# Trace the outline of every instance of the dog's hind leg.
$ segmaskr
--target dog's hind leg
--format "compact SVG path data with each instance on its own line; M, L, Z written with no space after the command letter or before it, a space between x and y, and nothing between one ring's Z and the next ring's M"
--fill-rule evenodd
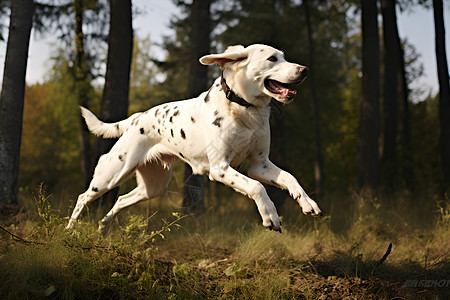
M111 168L115 164L111 164L107 154L101 157L97 166L92 180L88 189L84 193L80 194L77 200L75 207L69 220L69 222L66 228L72 228L75 222L87 204L95 200L128 178L133 174L134 170L129 170L125 176L116 182L113 182L115 174L111 171L115 170L120 173L121 169ZM108 165L108 168L105 166Z
M120 212L121 210L134 204L140 201L150 199L158 196L163 192L170 180L171 174L171 170L165 169L161 164L155 163L149 163L145 165L137 168L136 177L138 184L136 188L127 194L119 197L113 207L101 221L99 227L99 231L104 234L107 230L108 226L116 214Z
M71 228L78 217L86 205L99 197L108 191L117 186L133 175L137 165L140 162L139 155L134 155L136 151L141 150L138 144L135 147L127 152L124 151L128 141L125 139L120 139L110 152L100 157L99 161L95 169L94 175L89 187L83 194L79 195L77 202L69 221L67 228Z

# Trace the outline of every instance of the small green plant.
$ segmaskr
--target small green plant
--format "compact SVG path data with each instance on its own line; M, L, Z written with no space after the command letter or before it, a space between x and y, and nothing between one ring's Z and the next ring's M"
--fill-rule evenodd
M187 217L179 213L173 212L172 215L174 219L170 221L162 219L163 224L161 228L148 232L149 224L149 220L156 215L156 211L154 214L149 217L145 219L143 215L132 215L127 218L127 225L123 227L120 227L120 232L123 242L127 242L131 243L135 246L138 245L142 246L149 245L155 242L157 238L165 239L165 234L169 232L174 228L180 228L181 226L178 222Z
M50 200L51 196L46 194L45 189L43 184L41 183L38 188L34 196L34 200L36 204L39 216L41 221L38 225L38 230L35 229L35 233L43 234L47 238L54 236L57 228L60 225L62 225L63 221L61 217L59 217L59 211L55 210L51 207Z

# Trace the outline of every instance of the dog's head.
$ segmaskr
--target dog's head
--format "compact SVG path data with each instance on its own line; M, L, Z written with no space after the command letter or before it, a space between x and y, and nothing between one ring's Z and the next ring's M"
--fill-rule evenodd
M258 98L266 98L274 97L278 102L287 103L291 101L297 92L293 86L302 82L307 76L309 72L307 67L292 63L286 61L282 52L272 47L266 45L256 44L246 47L240 46L230 46L223 54L214 54L203 56L200 60L201 63L206 65L217 64L224 70L224 75L227 82L234 91L250 103L257 105Z

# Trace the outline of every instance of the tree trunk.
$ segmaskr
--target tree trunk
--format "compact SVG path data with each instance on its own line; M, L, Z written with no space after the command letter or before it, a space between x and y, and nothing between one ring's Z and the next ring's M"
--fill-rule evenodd
M90 83L88 79L89 68L85 54L84 43L83 23L84 5L84 0L75 0L75 12L76 22L75 35L76 57L75 67L76 75L75 81L76 86L75 91L79 105L87 108L89 103L88 95L90 88ZM88 187L92 173L92 148L89 142L89 137L90 133L84 120L80 113L79 122L80 159L80 163L81 171L85 187L86 189Z
M401 66L401 54L400 41L398 33L395 6L395 0L381 0L381 4L383 20L384 58L384 73L383 106L383 134L381 162L381 175L383 187L389 190L393 190L396 184L398 166L397 143L398 121L399 94L400 90L398 71Z
M191 52L189 78L189 97L196 97L207 88L207 68L199 63L199 58L205 54L209 54L210 48L210 8L211 0L194 0L191 6L190 21L190 30ZM203 176L197 175L193 175L191 167L187 163L185 166L185 178L183 190L183 207L186 212L202 212L204 209L204 183Z
M128 109L129 84L133 42L132 17L132 7L131 0L110 0L110 25L108 43L108 49L107 66L104 89L101 104L100 118L107 123L116 122L126 118ZM97 146L97 158L109 151L118 139L99 139ZM118 192L118 187L103 195L103 201L110 205L115 202Z
M404 52L401 46L401 42L399 39L399 47L401 51L401 57L398 78L400 78L400 82L399 86L400 92L400 98L401 102L400 107L402 127L401 128L401 140L400 138L401 152L402 165L401 172L402 172L400 176L403 180L405 187L410 190L414 189L413 162L413 153L411 150L411 117L409 99L409 91L406 78Z
M322 147L321 143L320 120L320 105L319 99L317 96L317 91L315 77L315 56L314 58L315 49L313 37L313 32L309 9L309 5L307 0L305 0L304 5L307 27L307 33L309 45L309 66L312 71L310 75L309 74L312 90L312 100L311 98L312 105L314 122L315 144L315 152L314 173L316 192L314 197L319 198L324 195L323 194L324 177L323 176L323 168Z
M378 180L379 165L378 154L378 141L380 129L379 94L379 87L380 75L378 23L377 16L377 5L376 1L370 0L362 0L362 85L358 145L356 163L356 188L358 191L370 193L374 192L377 186Z
M13 203L17 203L19 161L22 127L22 122L24 101L25 83L30 35L34 8L32 0L16 0L11 2L11 11L9 33L5 62L1 96L0 103L0 204Z
M435 27L435 38L436 56L438 72L439 88L440 86L439 95L439 109L440 131L440 150L441 162L444 178L444 182L447 189L450 181L450 98L449 75L446 54L445 36L444 13L442 0L433 0L434 19Z

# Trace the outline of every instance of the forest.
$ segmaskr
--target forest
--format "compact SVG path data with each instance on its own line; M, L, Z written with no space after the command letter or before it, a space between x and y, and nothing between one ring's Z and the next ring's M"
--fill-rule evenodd
M134 17L145 14L130 0L0 0L0 43L7 45L0 101L0 260L1 278L0 297L7 299L38 298L135 298L190 299L206 298L273 299L445 299L450 296L450 93L444 20L447 2L440 0L172 0L181 12L167 20L173 33L157 46L151 36L141 37L134 34ZM306 217L285 191L265 186L283 221L283 235L264 229L253 201L218 183L210 182L206 176L193 175L189 166L179 162L174 168L172 181L162 196L139 204L120 214L105 237L96 231L97 223L118 197L136 186L133 178L88 206L75 230L64 230L78 195L87 188L99 157L110 150L116 140L97 138L89 132L80 114L79 105L90 109L104 122L115 122L162 103L195 97L207 89L220 74L220 68L199 64L200 56L223 52L229 45L249 45L259 43L282 49L288 61L305 64L311 71L292 103L285 105L271 101L271 160L294 175L325 213L321 218ZM435 49L439 92L434 94L414 84L424 75L420 54L398 31L398 14L420 6L433 12ZM53 46L48 71L42 82L29 85L25 80L32 28L38 37L54 36L57 41ZM164 59L156 54L156 48L164 49ZM243 164L238 171L245 173L249 165Z

